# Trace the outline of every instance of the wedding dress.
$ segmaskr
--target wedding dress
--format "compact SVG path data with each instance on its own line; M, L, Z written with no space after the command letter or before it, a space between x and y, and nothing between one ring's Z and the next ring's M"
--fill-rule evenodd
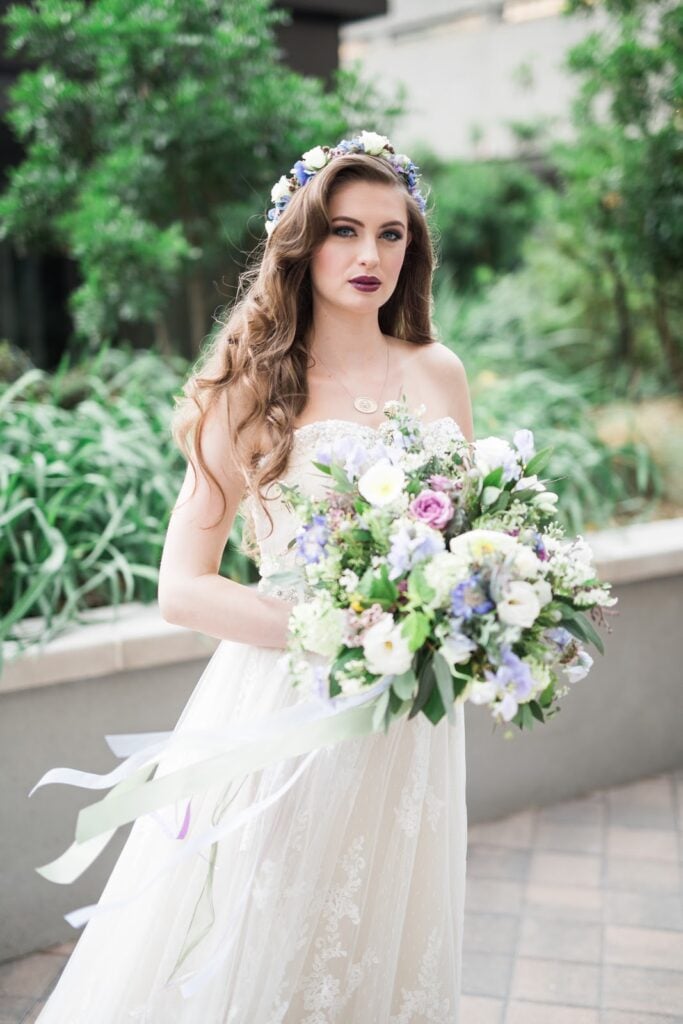
M37 1024L429 1024L459 1024L467 842L464 709L459 701L453 724L444 718L434 727L423 714L398 720L389 731L354 737L319 749L304 768L304 754L286 759L192 798L193 828L205 828L263 800L291 782L277 800L210 849L183 861L132 902L130 893L152 876L176 841L152 816L137 818L97 904L129 901L88 920ZM201 675L175 727L175 732L251 722L305 698L288 680L280 650L222 640ZM298 427L284 480L317 495L329 480L311 465L317 446L349 433L367 443L377 440L376 427L347 420L323 420ZM268 582L268 575L287 564L296 521L282 499L268 502L274 525L272 535L257 501L247 499L262 554L260 590L292 600L293 592ZM213 959L221 965L189 998L180 991L179 983ZM449 416L424 424L431 442L458 427Z

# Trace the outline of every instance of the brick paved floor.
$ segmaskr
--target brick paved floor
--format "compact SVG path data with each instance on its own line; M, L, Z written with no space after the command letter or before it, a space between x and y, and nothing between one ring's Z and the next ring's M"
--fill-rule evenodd
M683 863L683 769L541 809L533 809L493 822L471 826L469 834L462 1024L683 1024L683 906L681 882ZM0 1024L30 1024L34 1022L75 942L0 964Z

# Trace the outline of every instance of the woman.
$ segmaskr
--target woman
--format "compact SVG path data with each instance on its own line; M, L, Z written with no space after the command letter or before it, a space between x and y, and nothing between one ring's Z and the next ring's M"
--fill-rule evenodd
M152 877L174 839L152 818L138 818L101 896L100 905L120 903L90 920L40 1018L40 1024L121 1024L125 1021L191 1024L412 1024L458 1022L466 850L464 713L459 703L454 727L444 718L435 728L423 716L399 721L390 731L325 746L310 762L290 757L193 800L193 828L203 829L242 813L247 821L201 855L186 859L135 900L130 894ZM278 479L317 493L325 481L310 465L320 444L348 436L372 442L386 401L404 394L411 409L423 404L430 431L460 431L472 441L472 416L465 372L460 358L433 339L430 317L433 250L415 166L382 136L366 132L337 146L311 149L273 189L267 236L259 261L241 282L242 294L187 387L173 426L176 439L188 456L188 470L169 524L160 570L159 603L165 618L222 640L196 686L174 732L254 722L301 699L288 679L282 655L295 594L267 580L287 563L296 521L278 494ZM262 577L256 589L219 576L220 559L241 504Z

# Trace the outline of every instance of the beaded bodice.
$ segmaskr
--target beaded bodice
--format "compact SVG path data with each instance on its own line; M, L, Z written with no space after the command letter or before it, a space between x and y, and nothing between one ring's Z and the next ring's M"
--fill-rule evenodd
M294 587L282 587L268 580L269 575L295 566L294 548L288 549L288 545L296 533L299 523L297 516L281 499L277 481L273 481L263 492L268 497L267 506L273 521L272 533L267 517L252 494L245 501L245 511L252 517L255 535L260 551L260 579L256 589L289 600L301 599L301 591ZM344 419L328 419L311 422L295 429L287 470L279 478L286 484L297 485L303 493L321 498L330 485L329 477L312 464L318 449L346 435L357 436L367 447L371 456L373 446L380 447L381 437L380 427ZM437 454L441 446L462 435L457 422L449 415L425 423L425 444Z

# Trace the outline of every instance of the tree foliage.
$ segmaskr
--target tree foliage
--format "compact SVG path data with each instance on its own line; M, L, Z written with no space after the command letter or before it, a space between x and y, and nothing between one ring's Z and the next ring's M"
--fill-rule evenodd
M636 342L633 309L643 291L648 297L651 316L669 374L683 385L682 291L683 277L683 134L683 8L658 0L568 0L566 13L592 12L598 5L608 14L608 25L599 32L592 32L568 53L567 67L581 79L572 112L576 138L570 143L555 143L551 153L563 177L562 201L557 208L560 217L573 228L576 253L599 274L605 274L610 284L617 325L614 348L615 361L634 359Z
M363 128L387 131L400 109L400 93L389 103L354 70L337 71L328 92L320 79L295 73L283 63L274 30L291 16L271 8L269 0L88 0L37 0L32 5L11 5L5 16L9 53L34 64L10 87L7 119L25 149L25 159L11 170L8 187L0 200L0 234L22 250L54 248L77 260L82 281L70 300L77 338L95 347L129 321L153 324L157 340L165 346L178 346L168 300L179 293L190 311L193 351L197 351L218 296L207 283L230 275L229 257L240 258L262 235L270 187L304 149Z

